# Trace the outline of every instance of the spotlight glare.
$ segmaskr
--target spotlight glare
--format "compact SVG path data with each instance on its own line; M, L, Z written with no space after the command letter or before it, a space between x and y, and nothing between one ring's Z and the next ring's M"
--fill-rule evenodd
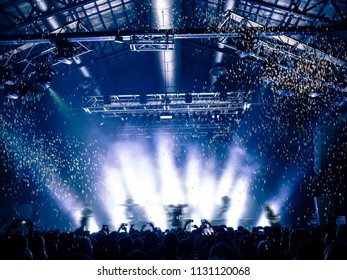
M110 149L104 174L108 191L103 194L108 215L112 217L114 224L119 224L123 222L131 222L126 214L126 208L124 204L127 198L131 197L139 210L143 213L137 217L137 221L146 222L152 222L157 226L164 228L170 227L169 220L170 206L187 205L184 209L184 218L189 218L198 221L204 218L212 221L215 217L222 198L226 196L231 198L230 207L225 215L225 224L236 226L245 213L249 187L249 183L255 167L244 167L248 154L238 146L231 149L229 162L219 178L216 173L217 161L212 155L207 159L203 156L199 145L190 144L186 162L179 166L175 160L177 153L175 143L170 138L160 137L154 139L155 154L153 158L153 149L138 141L117 143ZM180 174L180 169L185 170L185 174Z
M162 120L166 120L171 119L173 118L172 114L169 114L165 113L165 114L160 115L160 119Z
M309 93L309 97L314 98L318 97L322 95L322 92L316 91L315 92L311 92Z

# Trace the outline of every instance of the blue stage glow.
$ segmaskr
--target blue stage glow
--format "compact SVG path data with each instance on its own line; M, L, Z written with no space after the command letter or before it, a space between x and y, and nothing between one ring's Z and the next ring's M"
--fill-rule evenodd
M165 228L170 227L168 213L171 207L177 205L185 205L184 218L193 219L195 223L199 224L201 219L206 219L213 221L223 196L231 197L230 206L224 217L226 223L236 227L238 223L247 213L245 209L249 200L249 187L257 167L244 164L249 156L242 147L225 148L228 155L227 163L223 166L219 163L214 154L204 154L198 144L191 143L185 148L187 155L186 160L177 159L178 147L172 139L157 137L152 145L145 141L118 142L110 145L103 169L103 175L105 182L105 188L98 191L105 197L105 204L108 213L118 213L112 216L112 224L116 227L127 219L126 212L126 201L130 198L138 208L143 208L142 214L136 220L140 222L152 222L156 225Z
M103 133L109 126L98 127L91 122L81 124L69 108L69 116L61 116L61 112L68 102L61 99L56 93L51 91L51 96L46 96L46 102L54 102L55 114L70 123L55 127L57 117L46 131L35 122L30 112L12 111L15 121L9 122L11 115L5 115L1 133L3 172L13 172L14 180L3 187L4 197L10 196L15 202L20 201L34 205L38 210L33 214L32 218L38 226L43 225L47 228L59 228L63 230L74 230L80 225L81 211L84 204L88 203L93 211L89 230L96 231L104 224L110 225L110 230L117 230L122 222L135 223L138 229L143 222L151 222L162 228L170 227L172 223L170 216L177 206L181 206L183 219L193 219L195 224L199 225L201 219L208 219L214 224L224 223L230 226L245 225L249 226L269 224L263 212L264 203L269 203L282 217L293 216L292 221L301 221L304 214L295 209L292 202L303 198L294 196L301 191L301 182L313 182L308 188L315 189L314 178L308 176L312 162L309 136L297 134L290 135L291 130L286 131L288 137L292 137L293 143L288 146L273 142L277 136L272 129L273 122L251 121L250 115L245 115L240 126L230 137L216 138L207 136L195 137L183 136L166 126L146 130L137 126L123 128L117 126L117 132L112 135ZM79 133L77 123L89 128L83 133ZM127 134L126 140L118 135L122 135L122 128ZM223 196L231 200L223 206ZM46 112L43 118L50 117L54 113ZM261 117L266 118L255 111L249 112ZM302 212L306 212L307 204Z

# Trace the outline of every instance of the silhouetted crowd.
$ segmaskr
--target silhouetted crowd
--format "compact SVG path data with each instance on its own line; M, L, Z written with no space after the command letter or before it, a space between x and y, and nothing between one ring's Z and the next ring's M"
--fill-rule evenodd
M14 220L11 224L3 228L0 237L0 259L11 260L130 260L207 260L211 259L224 260L335 260L340 259L347 260L347 225L343 224L338 226L332 225L321 226L313 225L305 227L296 226L288 227L277 225L261 227L254 227L250 230L240 226L236 228L221 226L209 226L206 232L206 224L188 231L186 227L167 230L162 230L152 225L148 228L144 227L139 231L130 226L129 230L122 224L118 231L109 232L108 227L104 227L97 232L91 233L80 228L73 232L62 232L58 230L44 231L35 230L33 225L30 221Z

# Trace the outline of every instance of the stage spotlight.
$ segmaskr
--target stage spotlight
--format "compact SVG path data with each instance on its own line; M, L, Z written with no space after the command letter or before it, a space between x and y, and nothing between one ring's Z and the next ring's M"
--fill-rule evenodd
M51 80L53 75L53 71L51 69L47 68L42 68L44 69L39 69L37 72L38 75L35 81L35 82L34 86L39 90L43 91L49 89L51 85Z
M20 81L18 84L10 85L5 84L3 90L4 97L10 99L15 100L21 97L25 97L26 100L31 101L38 98L40 96L39 95L37 91L29 81L25 80L24 81Z
M65 64L70 65L73 63L73 59L74 53L75 52L73 43L69 42L66 40L61 40L56 43L57 50L56 55L57 62L58 61Z
M21 94L26 101L33 101L37 100L42 96L42 92L38 91L34 86L33 84L26 80L22 81L21 81L18 87Z
M221 119L220 118L220 113L217 112L212 115L212 119L217 120Z
M19 98L20 96L19 90L18 90L17 86L13 85L4 84L3 93L4 97L8 99L15 100Z
M37 72L36 70L37 76L34 85L34 86L40 90L44 90L43 91L51 87L51 80L54 74L53 70L48 66L49 65L44 64L39 67L38 66Z
M314 98L318 97L322 95L322 92L318 91L314 91L309 93L309 97Z
M40 88L39 89L45 90L49 88L50 88L51 84L51 76L48 74L43 74L39 75L36 79L36 86Z
M32 101L37 100L40 96L41 98L41 93L27 80L22 80L24 81L20 81L14 85L6 85L5 83L4 90L4 97L10 99L15 100L20 98L20 97L27 101Z
M5 85L14 85L16 82L17 78L13 72L13 69L9 68L1 70L0 75L0 81Z
M249 103L245 102L243 108L244 111L251 108L251 103Z
M165 112L167 113L163 113L160 115L160 119L162 120L166 120L174 118L173 117L171 113L169 113Z
M237 49L236 53L238 54L240 58L243 58L248 56L254 51L256 42L256 39L254 35L250 30L247 30L243 33L241 33L239 39L238 37L237 45Z

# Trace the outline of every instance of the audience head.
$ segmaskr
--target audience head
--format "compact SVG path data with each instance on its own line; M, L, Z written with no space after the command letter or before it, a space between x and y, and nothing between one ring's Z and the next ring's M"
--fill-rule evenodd
M336 243L328 245L325 249L323 255L325 260L347 260L347 245L346 243L342 243L338 242L340 243Z
M308 236L308 232L303 228L295 228L290 232L289 237L289 252L292 258L295 259L297 258L296 253L301 241L307 238Z
M258 243L257 248L258 258L261 259L265 260L269 260L274 259L273 244L268 240L262 240Z
M241 225L235 230L229 227L214 226L214 235L202 235L201 230L185 231L184 229L143 231L130 230L129 232L113 232L106 234L101 231L89 235L81 231L76 231L71 233L54 231L42 232L35 230L33 234L1 232L0 237L0 258L12 260L31 259L39 260L50 259L89 260L93 259L100 260L112 260L125 259L130 260L187 259L207 259L228 260L259 259L263 260L282 259L315 260L325 259L330 260L347 260L347 225L342 224L335 228L327 226L321 228L314 225L309 225L304 228L296 225L291 228L281 226L273 227L254 227L251 231Z
M106 235L102 237L95 243L95 244L93 253L94 259L101 260L118 260L120 257L120 251L119 246L117 240L111 235Z

